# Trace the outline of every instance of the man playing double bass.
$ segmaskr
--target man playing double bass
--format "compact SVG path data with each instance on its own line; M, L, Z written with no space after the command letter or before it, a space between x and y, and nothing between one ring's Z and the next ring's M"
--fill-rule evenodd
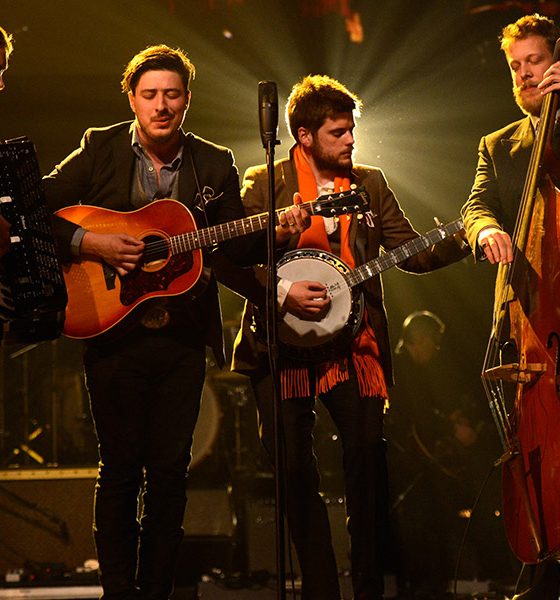
M461 210L469 242L477 257L485 257L492 263L510 263L514 259L511 240L522 193L544 94L560 89L560 62L553 63L553 52L556 41L560 35L560 28L549 18L536 14L522 17L504 28L500 37L500 41L512 78L514 100L526 117L484 137L480 141L478 152L478 162L475 179L469 198Z
M505 349L500 331L504 319L496 317L505 306L502 286L504 273L516 291L508 305L510 312L510 329L508 335L515 343L520 358L510 365L517 388L516 402L507 420L513 423L514 437L506 436L508 451L504 455L504 497L504 508L514 507L506 518L506 527L513 550L526 564L537 564L542 567L533 572L529 589L514 598L546 600L557 599L560 591L560 575L556 561L547 559L552 550L554 529L548 524L544 514L550 518L557 513L555 500L549 501L545 511L543 498L557 497L554 469L550 469L551 453L542 449L546 445L551 424L555 422L558 392L554 380L554 349L549 342L557 337L556 327L532 328L539 318L553 321L558 307L558 298L549 273L554 257L545 242L555 235L554 227L547 227L547 213L554 215L554 205L542 210L542 217L522 220L522 230L527 227L526 221L535 220L538 242L542 243L541 272L538 278L529 276L537 272L528 251L530 242L518 242L523 260L514 262L512 238L520 206L525 206L531 187L525 186L532 155L545 95L560 88L560 62L553 62L553 52L560 30L551 19L537 14L522 17L502 30L500 41L512 77L514 100L526 117L483 137L480 143L476 177L468 200L462 210L467 237L476 257L486 258L493 264L517 264L513 271L501 269L497 278L495 325L501 325L493 331L493 338L500 353ZM532 542L526 545L537 559L527 560L520 540ZM531 375L530 362L537 366L546 367L542 377L538 374ZM530 481L538 509L530 505L532 496L525 490ZM549 426L538 430L538 409ZM512 440L515 451L509 456L509 444ZM539 296L530 303L526 297ZM537 524L536 530L532 528L532 518ZM550 431L553 441L557 433ZM526 479L526 485L520 483L519 479ZM519 325L527 323L525 331ZM531 207L531 215L538 213ZM545 173L551 173L545 164ZM539 538L546 539L542 545Z

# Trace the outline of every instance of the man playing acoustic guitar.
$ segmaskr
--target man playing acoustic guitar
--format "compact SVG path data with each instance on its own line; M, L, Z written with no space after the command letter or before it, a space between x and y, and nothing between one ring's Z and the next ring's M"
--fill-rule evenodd
M380 600L383 594L383 554L386 549L387 503L387 480L383 426L383 412L388 399L387 387L392 380L389 342L380 279L377 274L363 284L365 313L349 343L335 342L325 357L299 361L281 357L281 386L287 477L287 512L290 531L297 552L303 580L302 600L339 600L341 596L326 507L319 493L319 476L313 450L314 403L317 397L326 405L338 429L343 447L348 525L352 547L351 555L354 596L359 599ZM352 185L364 186L370 197L369 212L361 219L351 216L337 220L313 216L310 228L289 242L290 249L310 248L333 254L351 268L379 256L380 248L393 249L419 236L404 215L380 169L353 164L355 118L362 104L358 97L333 78L318 75L306 77L294 86L287 104L287 122L295 142L288 158L280 161L275 169L278 206L289 206L294 192L300 192L304 200L323 194L347 190ZM263 443L271 455L273 413L270 376L267 367L265 345L255 336L253 323L254 305L247 303L234 354L234 368L251 375L257 402ZM318 330L326 326L335 301L329 286L317 279L318 270L310 266L305 280L279 281L279 298L283 313L318 323ZM402 269L417 272L429 271L463 258L466 253L453 239L401 262ZM268 201L266 166L249 168L245 176L242 194L246 211L251 214L265 210ZM258 298L262 271L256 268L256 278L240 291L246 298Z
M217 286L212 276L206 288L195 298L179 293L156 303L142 302L133 314L108 332L113 336L97 336L87 342L84 361L93 417L99 444L100 463L95 495L94 531L104 600L166 600L171 595L175 560L183 534L182 525L186 501L185 484L205 373L205 345L212 346L218 364L225 363ZM78 203L108 209L94 230L55 216L55 233L63 262L73 266L95 262L105 278L76 303L93 304L93 314L104 310L94 293L111 292L140 270L153 270L171 260L160 259L149 265L142 261L148 242L116 225L122 212L143 216L142 207L153 208L151 220L144 228L150 235L162 228L154 218L167 205L160 198L172 197L192 210L201 227L245 217L240 199L238 174L230 151L181 130L191 96L189 85L196 69L184 52L161 45L147 48L134 56L124 71L122 86L135 116L134 121L86 131L79 147L45 178L45 192L52 211ZM248 264L266 259L266 236L260 233L224 243L220 248L230 259ZM282 213L276 241L281 245L306 226L307 214L296 207ZM138 496L142 492L142 516L137 523ZM96 209L86 206L88 214Z

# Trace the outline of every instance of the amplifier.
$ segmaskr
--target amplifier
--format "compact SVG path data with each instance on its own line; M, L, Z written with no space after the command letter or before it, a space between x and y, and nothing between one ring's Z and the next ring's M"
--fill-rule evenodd
M275 532L275 504L273 498L255 498L247 501L245 514L249 570L253 572L264 570L272 573L276 573ZM349 540L346 528L346 519L344 498L339 497L323 496L327 508L331 529L332 540L339 572L350 570L349 547ZM296 569L299 569L296 556L295 550L291 544L291 550Z
M63 563L72 570L83 565L86 560L96 558L92 534L93 497L96 469L71 469L55 468L51 469L19 469L0 471L0 529L2 533L0 541L0 572L21 568L28 561L36 563Z

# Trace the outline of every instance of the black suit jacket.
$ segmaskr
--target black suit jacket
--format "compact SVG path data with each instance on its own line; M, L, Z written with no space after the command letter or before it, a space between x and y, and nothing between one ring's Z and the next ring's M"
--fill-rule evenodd
M88 204L120 211L129 211L135 208L131 201L132 184L135 171L135 156L131 146L131 120L107 127L87 129L78 148L59 164L44 180L45 193L49 207L53 212L65 206L76 204ZM179 175L179 200L190 209L199 226L211 225L245 217L240 198L238 174L231 151L189 133L185 137L185 147ZM221 327L221 315L216 282L212 276L206 290L193 301L184 294L172 302L179 303L199 329L206 344L212 347L217 361L221 365L225 363ZM225 242L219 249L238 264L249 264L262 261L266 255L264 235L256 234ZM54 229L61 259L65 263L72 260L70 245L72 237L78 226L62 219L55 218ZM202 195L206 211L200 210Z
M477 251L476 242L480 231L486 227L493 226L502 228L511 235L513 232L527 172L534 138L533 128L530 118L526 117L482 138L478 150L478 161L475 179L469 198L461 210L468 239L472 249Z

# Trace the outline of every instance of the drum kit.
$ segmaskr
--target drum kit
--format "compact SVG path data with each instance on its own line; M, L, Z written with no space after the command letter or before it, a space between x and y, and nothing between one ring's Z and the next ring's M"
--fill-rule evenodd
M81 363L81 351L76 351L75 342L61 338L54 341L23 346L1 346L0 355L0 468L43 468L65 466L95 466L97 462L97 445L89 411Z
M75 340L60 338L53 341L15 349L2 346L0 355L0 469L75 467L97 467L97 444L83 376L82 353ZM228 370L219 370L209 354L207 358L207 374L202 395L200 412L194 434L190 472L195 481L229 484L239 479L252 480L260 475L269 476L272 468L258 438L257 412L249 378ZM328 415L318 407L318 421L315 437L326 480L335 480L339 462L337 436ZM226 353L230 356L239 322L225 322Z
M97 446L92 419L89 412L87 391L84 384L81 351L76 346L77 342L63 338L50 342L18 349L2 347L0 353L0 468L28 468L97 466ZM217 465L227 465L231 476L257 468L255 453L259 451L255 411L248 377L220 369L207 357L207 375L202 396L200 412L194 434L190 469L192 473L214 471Z

